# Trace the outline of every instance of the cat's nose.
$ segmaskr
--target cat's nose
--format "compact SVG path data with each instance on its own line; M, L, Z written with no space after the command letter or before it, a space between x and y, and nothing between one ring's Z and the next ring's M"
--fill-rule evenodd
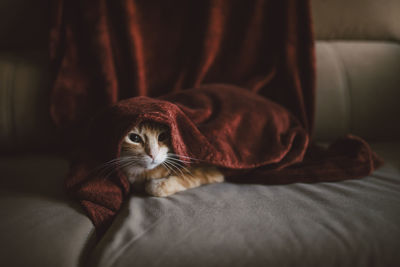
M158 152L156 151L148 151L147 154L150 158L152 162L153 163L154 163L156 158L157 158Z

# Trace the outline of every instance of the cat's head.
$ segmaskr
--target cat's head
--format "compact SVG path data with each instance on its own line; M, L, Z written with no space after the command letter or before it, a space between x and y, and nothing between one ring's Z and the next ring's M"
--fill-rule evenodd
M126 158L127 162L127 169L129 169L133 172L140 172L153 169L162 164L168 158L168 154L171 150L170 132L167 126L158 123L144 122L129 131L129 132L123 139L121 150L121 158Z

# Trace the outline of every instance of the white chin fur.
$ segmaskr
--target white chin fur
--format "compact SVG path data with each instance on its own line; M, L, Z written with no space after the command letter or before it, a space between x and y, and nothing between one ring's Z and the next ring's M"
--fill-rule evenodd
M153 161L150 159L148 160L146 165L146 169L150 170L155 168L162 164L165 160L166 156L161 155L156 158L155 162L151 162Z
M157 162L158 163L148 163L146 167L146 169L150 170L155 168L159 166L162 162L161 163Z

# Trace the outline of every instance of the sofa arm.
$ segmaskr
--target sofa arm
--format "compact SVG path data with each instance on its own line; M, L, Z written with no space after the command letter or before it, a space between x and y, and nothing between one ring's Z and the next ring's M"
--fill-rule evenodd
M25 52L21 53L1 52L0 57L0 152L27 150L26 148L37 148L45 146L54 135L54 129L51 123L50 116L48 111L49 107L49 82L48 59L47 52Z
M400 45L396 43L371 41L319 41L317 45L317 98L315 138L320 141L329 141L341 135L352 133L360 136L370 141L399 141L400 133L400 125L398 117L400 113Z

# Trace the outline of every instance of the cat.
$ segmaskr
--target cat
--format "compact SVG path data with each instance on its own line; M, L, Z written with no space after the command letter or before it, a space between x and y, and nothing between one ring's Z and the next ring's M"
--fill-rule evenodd
M180 157L173 153L169 128L163 124L152 122L143 122L130 130L128 134L124 137L121 148L121 156L117 161L123 172L128 178L133 187L144 186L145 192L152 196L165 197L190 188L194 188L204 184L219 183L224 181L224 175L214 166L203 164L198 164L188 167L184 165L194 159L187 157Z

